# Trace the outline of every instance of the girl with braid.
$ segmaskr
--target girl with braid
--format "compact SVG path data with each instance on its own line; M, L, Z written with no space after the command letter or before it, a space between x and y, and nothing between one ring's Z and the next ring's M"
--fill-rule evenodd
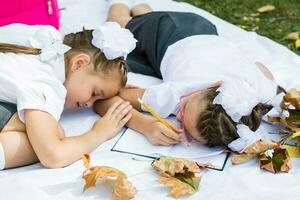
M0 165L0 169L22 166L40 161L45 166L51 168L64 167L80 159L83 154L90 152L102 143L115 136L131 117L130 111L131 107L128 102L119 101L110 107L104 116L95 123L91 130L81 135L70 137L65 137L64 132L58 121L64 108L75 108L85 106L90 106L98 99L105 99L116 95L126 83L127 66L125 62L126 55L135 47L136 41L128 30L120 28L116 23L108 23L95 30L87 30L67 35L63 38L57 30L50 26L31 26L20 24L16 24L0 27ZM113 40L106 36L117 34L119 39L115 39L103 48L103 43Z
M135 109L140 111L144 110L138 102L138 98L149 105L163 117L174 115L180 121L187 136L209 146L226 145L241 137L239 133L244 126L240 128L239 124L247 126L252 131L256 131L260 125L262 116L271 109L270 101L276 96L277 86L274 82L271 72L261 63L254 63L246 59L235 45L218 35L216 27L206 19L196 14L177 12L151 12L150 6L146 4L136 4L142 1L133 2L126 0L110 1L111 4L108 21L115 21L132 32L137 40L137 47L128 56L127 61L130 71L154 76L163 79L163 83L143 89L139 88L126 88L121 90L120 97L131 102ZM164 142L170 145L181 141L169 136ZM153 140L157 135L146 135L150 142L157 144L163 144L157 140ZM144 129L130 127L143 132L150 126L147 122ZM102 104L96 103L96 110ZM135 120L135 116L130 120Z

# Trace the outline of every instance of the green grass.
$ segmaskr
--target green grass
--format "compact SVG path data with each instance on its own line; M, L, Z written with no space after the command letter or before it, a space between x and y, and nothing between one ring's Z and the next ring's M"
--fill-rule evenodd
M265 36L273 40L286 46L293 51L300 55L300 49L295 49L295 42L290 40L286 39L287 34L293 32L300 31L300 0L177 0L187 2L205 10L221 18L246 30L254 31L261 35ZM268 4L274 5L276 8L273 12L263 13L258 14L257 9Z

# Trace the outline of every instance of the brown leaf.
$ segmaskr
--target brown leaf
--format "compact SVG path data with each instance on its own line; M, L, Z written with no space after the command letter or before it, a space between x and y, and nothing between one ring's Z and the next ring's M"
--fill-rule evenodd
M116 181L115 186L114 184L113 195L113 199L116 200L128 200L134 198L135 194L137 193L137 189L133 186L131 182L130 182L125 178L121 176L119 176Z
M152 167L162 176L158 182L165 185L169 186L171 188L170 195L177 198L182 195L191 194L197 192L199 187L200 177L195 176L195 173L200 172L202 168L209 167L213 166L210 164L197 164L196 162L187 160L182 158L162 157L160 159L152 162Z
M107 166L97 166L91 167L90 164L90 156L87 154L85 154L82 159L83 159L86 170L84 171L82 176L85 181L85 185L83 189L83 191L91 187L95 187L98 179L110 177L117 177L116 183L114 184L113 193L113 199L116 200L128 200L134 197L137 192L137 190L126 178L126 174L125 174L121 171L115 168Z
M287 36L287 39L291 40L295 40L299 39L300 31L296 32L289 33Z
M233 156L231 160L232 164L236 165L237 164L241 164L251 160L257 157L257 155L255 154L247 154L243 153L241 154L233 154Z
M90 156L88 154L84 154L82 157L82 159L84 163L84 165L87 170L90 169Z
M95 167L90 167L90 169L84 172L82 177L83 177L86 183L83 190L84 191L89 188L91 187L95 187L98 179L108 177L120 177L118 176L125 177L126 179L126 175L124 173L117 169L111 167L105 166L93 166Z
M271 5L268 5L261 7L256 10L260 13L271 12L275 10L275 6Z
M180 196L189 194L193 194L198 190L196 190L188 184L183 182L176 178L172 177L161 177L158 181L158 182L167 186L171 189L169 194L173 197L177 198ZM194 181L199 185L200 181L200 177L194 177Z
M265 169L266 170L274 173L283 172L288 172L291 168L291 162L290 157L287 150L283 148L279 147L277 147L276 149L275 147L273 154L271 155L266 154L268 153L261 154L259 157L259 161L261 169Z
M278 146L278 144L274 142L262 140L260 140L256 142L245 149L242 153L249 154L251 154L258 155L266 151L266 150L273 149Z
M191 172L195 173L200 172L201 168L200 167L196 162L187 160L182 158L162 157L158 160L154 160L151 165L161 176L169 177L173 176L177 173L182 173Z
M291 91L290 89L284 97L283 96L284 101L289 103L295 107L296 109L300 110L300 91L298 91L295 89L291 89Z

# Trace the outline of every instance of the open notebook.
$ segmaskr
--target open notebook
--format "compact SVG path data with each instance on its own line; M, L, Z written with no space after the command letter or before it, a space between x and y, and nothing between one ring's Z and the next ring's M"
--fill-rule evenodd
M228 153L224 153L224 149L220 147L216 147L210 148L199 144L195 141L185 144L178 144L171 146L159 146L153 145L147 140L145 136L131 129L126 129L114 145L111 150L112 151L131 154L155 159L161 156L165 156L180 157L195 161L201 163L210 163L215 167L211 168L222 171L225 165L228 158Z

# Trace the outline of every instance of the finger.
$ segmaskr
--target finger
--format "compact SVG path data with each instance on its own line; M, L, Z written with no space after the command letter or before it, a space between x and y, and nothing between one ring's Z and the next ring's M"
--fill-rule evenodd
M178 125L175 124L171 121L170 120L166 120L167 122L172 128L175 132L179 133L183 133L183 130L176 126Z
M181 135L166 127L162 125L161 128L161 133L165 135L167 137L173 140L178 141L178 142L182 140L182 139Z
M107 114L112 114L113 112L114 111L115 111L118 106L124 101L120 99L114 103L108 110L106 113Z
M127 115L128 115L131 110L132 110L132 106L130 105L126 106L121 112L120 110L120 113L115 116L115 120L120 121Z
M125 126L126 123L131 119L132 115L131 113L128 113L124 118L120 120L119 124L121 127Z
M166 143L170 145L177 144L179 141L173 139L166 136L167 135L161 134L159 138L160 140L160 142L162 142Z
M131 104L128 102L121 102L123 103L119 104L117 108L112 112L112 116L116 117L123 109L129 105Z
M170 144L164 141L159 141L159 145L167 146L171 146L173 144Z

